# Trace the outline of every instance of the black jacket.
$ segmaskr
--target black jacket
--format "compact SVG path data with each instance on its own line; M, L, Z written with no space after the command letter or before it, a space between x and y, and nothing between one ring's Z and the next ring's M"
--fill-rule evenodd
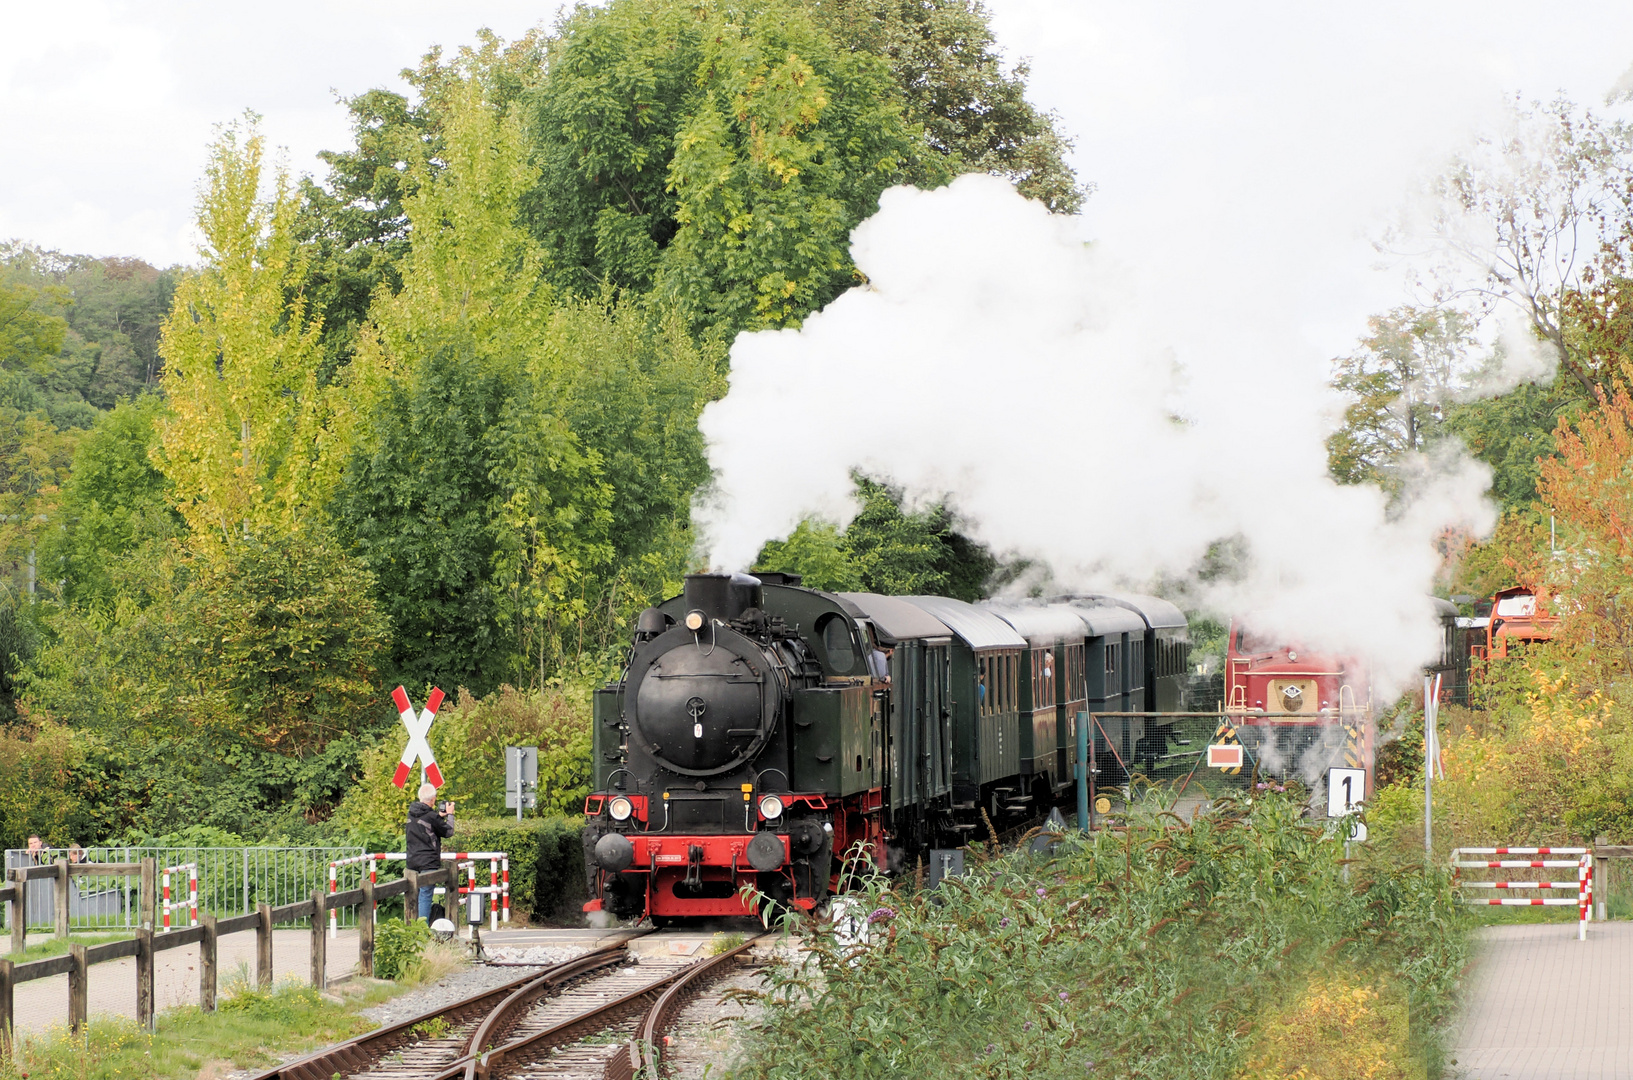
M410 805L406 827L406 868L418 872L434 871L441 868L441 839L453 835L454 827L452 822L437 812L436 808L416 800Z

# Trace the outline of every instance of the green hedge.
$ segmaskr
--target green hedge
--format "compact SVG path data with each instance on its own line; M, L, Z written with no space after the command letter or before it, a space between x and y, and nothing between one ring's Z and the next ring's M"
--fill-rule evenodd
M481 851L506 851L510 857L512 921L558 921L582 924L581 906L585 898L585 869L581 839L582 817L525 818L519 823L513 818L461 819L456 816L456 836L444 842L444 850ZM485 870L479 869L481 882L486 883Z

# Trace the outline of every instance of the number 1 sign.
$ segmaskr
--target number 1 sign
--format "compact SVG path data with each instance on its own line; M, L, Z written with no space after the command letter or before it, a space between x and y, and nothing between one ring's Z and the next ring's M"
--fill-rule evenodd
M1365 795L1366 774L1364 769L1336 767L1330 769L1327 776L1328 798L1328 818L1336 819L1359 811ZM1365 839L1364 825L1357 823L1355 832L1360 835L1352 835L1351 839Z

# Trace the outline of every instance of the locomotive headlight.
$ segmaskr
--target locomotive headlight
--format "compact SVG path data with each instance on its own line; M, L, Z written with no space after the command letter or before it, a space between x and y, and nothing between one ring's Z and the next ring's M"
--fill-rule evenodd
M627 797L619 796L611 800L608 806L608 814L614 820L620 822L628 820L633 812L633 804Z
M703 612L698 610L694 610L687 612L684 618L684 624L687 629L694 632L700 631L705 624L706 618Z
M781 799L774 795L766 795L759 801L759 809L762 816L768 820L775 820L781 816L784 810L784 805Z

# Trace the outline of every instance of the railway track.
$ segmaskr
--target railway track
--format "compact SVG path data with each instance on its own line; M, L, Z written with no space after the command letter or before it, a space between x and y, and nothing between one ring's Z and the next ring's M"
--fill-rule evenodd
M550 966L456 1003L377 1030L261 1073L251 1080L332 1080L336 1077L387 1080L628 1080L660 1076L655 1050L680 1006L715 980L737 968L738 961L760 938L706 959L651 957L629 964L628 937L561 964Z

